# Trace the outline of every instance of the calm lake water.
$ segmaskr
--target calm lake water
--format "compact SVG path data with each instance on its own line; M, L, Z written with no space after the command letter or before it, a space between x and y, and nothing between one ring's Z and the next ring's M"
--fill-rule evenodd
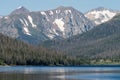
M9 67L9 66L7 67L0 67L0 80L120 80L120 67L36 67L28 66L30 67L23 66L19 66L15 67L17 66Z

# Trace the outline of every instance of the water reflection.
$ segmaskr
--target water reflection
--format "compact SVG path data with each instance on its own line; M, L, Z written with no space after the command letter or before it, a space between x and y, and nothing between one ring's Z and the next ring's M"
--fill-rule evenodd
M34 69L32 68L24 68L23 73L25 74L29 74L34 72Z
M0 80L102 80L100 79L105 80L120 80L120 67L108 67L110 68L106 67L27 67L20 66L16 67L0 67Z
M60 80L65 80L65 75L66 77L65 70L64 68L59 68L55 70L55 72L60 73L62 74L60 76L60 74L56 76L52 76L51 78L62 79ZM52 71L53 73L53 70Z

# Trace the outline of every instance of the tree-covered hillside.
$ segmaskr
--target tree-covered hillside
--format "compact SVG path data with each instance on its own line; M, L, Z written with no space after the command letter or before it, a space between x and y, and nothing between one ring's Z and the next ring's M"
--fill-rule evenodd
M77 58L77 60L75 57L71 57L63 55L62 54L55 51L51 51L48 49L46 49L42 47L38 47L30 45L21 41L15 40L17 39L12 39L8 37L1 34L0 35L0 65L37 65L52 66L57 66L55 65L59 66L66 65L66 66L71 65L80 65L84 63L85 63L87 62L82 62L81 59Z

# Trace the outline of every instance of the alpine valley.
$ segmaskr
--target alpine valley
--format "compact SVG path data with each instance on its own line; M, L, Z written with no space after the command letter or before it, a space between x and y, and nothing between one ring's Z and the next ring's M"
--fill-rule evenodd
M44 11L30 11L24 7L22 6L21 6L6 16L0 16L0 37L2 37L2 39L0 39L1 44L0 47L1 52L0 55L0 64L4 64L21 65L21 64L26 65L72 65L91 64L120 64L120 15L120 11L108 9L101 7L91 10L85 13L80 12L77 10L71 7L67 7L61 6L55 9ZM5 55L10 55L6 57L5 56Z

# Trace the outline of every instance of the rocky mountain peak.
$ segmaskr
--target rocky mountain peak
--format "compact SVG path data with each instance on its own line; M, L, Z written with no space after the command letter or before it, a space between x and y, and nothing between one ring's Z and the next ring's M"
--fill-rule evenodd
M56 9L73 9L73 7L70 7L60 6Z
M105 10L109 10L107 8L103 7L99 7L94 9L91 11L95 10L100 11Z
M25 14L29 13L29 10L24 7L25 6L21 6L19 7L12 12L11 14Z
M64 11L67 10L76 11L78 10L74 8L69 6L67 7L63 6L59 6L59 7L55 9L58 10ZM81 12L80 11L80 13L81 13Z

